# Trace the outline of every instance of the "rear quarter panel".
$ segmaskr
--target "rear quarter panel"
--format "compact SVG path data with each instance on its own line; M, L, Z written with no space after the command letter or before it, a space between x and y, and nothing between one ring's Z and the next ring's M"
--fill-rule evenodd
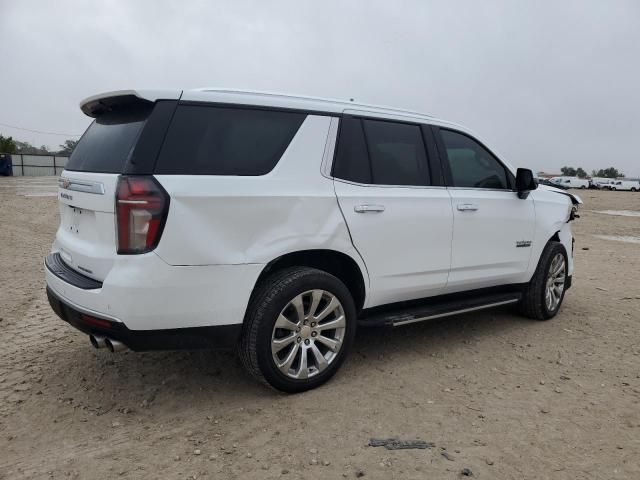
M265 264L286 253L310 249L327 249L339 251L353 257L365 273L364 265L353 247L333 189L333 182L320 173L331 120L330 116L309 116L305 120L281 159L271 172L263 176L249 176L157 175L156 177L171 196L171 205L163 236L155 252L170 265Z

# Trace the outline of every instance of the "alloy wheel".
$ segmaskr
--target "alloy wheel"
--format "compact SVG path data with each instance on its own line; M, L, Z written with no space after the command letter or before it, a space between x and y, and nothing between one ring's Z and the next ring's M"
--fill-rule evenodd
M295 379L306 379L317 375L326 369L336 358L341 349L345 337L346 321L344 309L337 297L328 291L318 289L304 292L296 296L288 302L279 315L273 329L271 343L272 358L277 368L288 377Z
M566 264L564 256L560 253L557 253L553 259L550 266L546 284L545 297L546 306L549 311L555 311L560 303L565 285Z

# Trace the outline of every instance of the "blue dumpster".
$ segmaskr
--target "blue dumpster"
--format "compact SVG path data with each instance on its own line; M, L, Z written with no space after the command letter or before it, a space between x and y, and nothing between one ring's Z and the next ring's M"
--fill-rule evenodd
M12 163L12 159L11 155L7 154L0 154L0 176L13 176Z

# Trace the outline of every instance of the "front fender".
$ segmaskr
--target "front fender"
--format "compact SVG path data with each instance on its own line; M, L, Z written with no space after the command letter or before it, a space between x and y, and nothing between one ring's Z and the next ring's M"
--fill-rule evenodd
M526 278L530 280L535 272L542 252L549 241L556 236L566 249L568 258L568 274L573 275L573 238L570 221L573 217L572 210L583 202L578 196L555 189L546 187L532 192L536 215L536 226L532 254Z

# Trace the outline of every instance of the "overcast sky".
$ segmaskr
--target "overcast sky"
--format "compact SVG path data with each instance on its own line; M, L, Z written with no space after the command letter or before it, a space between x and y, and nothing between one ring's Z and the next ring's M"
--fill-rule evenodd
M50 132L81 134L90 122L77 108L81 98L104 91L135 88L194 88L210 86L306 94L414 109L466 125L483 137L499 154L515 165L557 172L562 165L581 166L588 170L616 165L629 175L640 176L640 0L576 1L325 1L136 1L0 0L0 124ZM0 133L39 145L57 146L67 137L34 133L0 126Z

